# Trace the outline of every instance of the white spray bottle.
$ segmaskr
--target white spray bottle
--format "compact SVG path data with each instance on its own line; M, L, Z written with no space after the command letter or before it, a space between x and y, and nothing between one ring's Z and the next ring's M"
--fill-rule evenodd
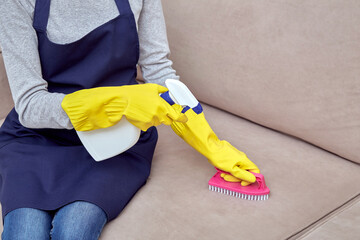
M124 117L117 123L117 124L111 127L89 131L77 131L78 136L86 149L93 158L97 161L102 161L117 155L131 148L139 139L141 130L133 125ZM167 79L165 82L166 86L169 90L169 97L176 103L183 106L188 106L192 108L196 107L199 103L192 93L190 91L185 84L177 80Z

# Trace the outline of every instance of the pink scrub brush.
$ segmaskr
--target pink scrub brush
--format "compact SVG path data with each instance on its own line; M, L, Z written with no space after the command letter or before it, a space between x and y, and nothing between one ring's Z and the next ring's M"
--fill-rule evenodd
M250 172L256 176L256 182L247 186L243 186L238 182L230 182L226 181L221 177L221 173L225 173L231 175L231 174L216 168L217 172L209 181L209 190L229 195L248 200L268 200L270 191L265 182L263 174L256 173Z

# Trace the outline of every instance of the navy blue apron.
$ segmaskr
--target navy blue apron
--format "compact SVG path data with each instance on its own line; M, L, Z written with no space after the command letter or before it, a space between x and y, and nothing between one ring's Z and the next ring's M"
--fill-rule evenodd
M12 109L0 130L0 201L2 205L2 217L12 210L23 207L35 208L45 210L55 210L69 203L79 200L91 202L102 208L106 213L109 221L115 218L122 210L138 190L145 184L150 172L152 159L157 140L157 129L153 127L142 133L138 142L129 150L119 155L104 161L96 162L86 151L74 130L58 129L29 129L20 124L16 110ZM120 15L95 29L81 39L69 44L57 44L50 41L47 36L46 30L50 6L50 0L36 0L33 26L37 32L38 40L38 48L41 62L43 78L48 82L48 91L68 94L81 89L103 86L116 86L136 84L136 66L139 56L139 44L135 20L129 4L128 0L115 0Z

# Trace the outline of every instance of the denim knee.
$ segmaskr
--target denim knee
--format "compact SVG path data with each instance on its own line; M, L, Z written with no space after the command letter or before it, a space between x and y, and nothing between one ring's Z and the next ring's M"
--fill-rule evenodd
M60 240L71 239L75 240L79 239L86 239L90 240L94 239L98 239L100 235L103 228L107 221L107 217L105 212L101 208L94 204L88 202L82 201L77 201L70 204L66 205L58 210L55 215L52 222L53 227L51 231L51 236L53 240Z
M12 211L7 214L4 219L4 227L2 235L1 235L3 240L24 240L33 239L46 240L50 239L50 233L52 217L52 214L46 211L41 210L32 208L20 208Z

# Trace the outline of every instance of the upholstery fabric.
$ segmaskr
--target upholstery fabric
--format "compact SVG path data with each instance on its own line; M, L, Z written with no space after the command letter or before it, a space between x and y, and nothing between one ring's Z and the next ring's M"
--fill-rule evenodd
M196 240L207 239L234 239L240 236L246 236L252 239L284 239L299 231L353 197L360 192L360 185L353 183L360 182L360 167L355 164L293 137L285 135L245 120L233 115L203 104L205 114L210 124L221 140L225 139L246 153L250 159L256 163L264 175L267 184L271 191L269 200L260 202L243 200L209 191L207 182L215 172L214 168L208 163L206 159L186 144L167 126L158 127L159 133L159 140L153 162L152 171L148 182L133 199L118 218L111 222L105 228L101 239L150 239ZM135 228L128 226L141 226Z
M14 105L12 99L10 90L7 78L3 60L1 52L1 49L0 52L0 105L1 103L0 112L0 119L6 117L6 116L13 106Z
M191 0L177 1L163 1L173 65L182 79L200 100L263 125L303 139L320 147L353 161L360 162L360 82L359 78L360 74L360 5L358 0L343 1L339 0L328 1L326 0L314 1L293 0L249 1L230 0L225 2L214 0L200 0L195 3Z
M275 240L289 238L317 223L304 239L353 239L359 235L359 203L355 204L341 212L324 219L329 214L360 193L360 161L360 110L358 106L360 101L360 29L359 1L323 0L316 1L284 0L256 1L232 0L224 1L212 0L184 1L166 0L163 5L174 66L181 78L203 103L204 110L208 121L221 140L225 139L244 152L259 166L271 191L269 200L261 202L247 201L209 191L206 183L216 171L205 158L187 145L166 126L158 127L159 137L149 180L119 216L105 227L101 240L119 239L150 240L156 239L189 240L236 239L240 237ZM13 105L0 53L0 119L4 117Z
M314 240L312 239L321 240L336 240L340 239L345 240L349 240L358 239L360 235L360 227L355 228L352 226L360 226L360 201L359 201L341 213L333 217L324 223L319 227L310 232L305 236L301 239L308 240Z

